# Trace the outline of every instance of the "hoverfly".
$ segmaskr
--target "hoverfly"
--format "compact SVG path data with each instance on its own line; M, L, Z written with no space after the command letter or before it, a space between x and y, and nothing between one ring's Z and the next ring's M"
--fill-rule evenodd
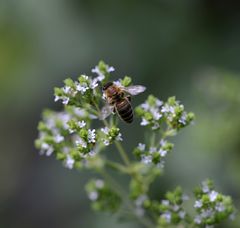
M103 107L102 111L102 115L101 118L104 119L108 117L111 113L117 113L120 118L121 119L127 123L131 123L133 120L133 111L131 103L131 96L134 96L145 91L146 87L139 85L135 85L127 87L125 87L121 85L117 85L116 83L112 82L107 82L103 87L103 91L104 95L103 95L106 99L107 104Z

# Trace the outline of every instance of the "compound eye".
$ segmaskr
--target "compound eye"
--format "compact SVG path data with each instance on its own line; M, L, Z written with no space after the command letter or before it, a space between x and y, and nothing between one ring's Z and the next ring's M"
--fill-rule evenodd
M104 91L108 89L109 87L113 85L113 82L107 82L103 87L103 89Z

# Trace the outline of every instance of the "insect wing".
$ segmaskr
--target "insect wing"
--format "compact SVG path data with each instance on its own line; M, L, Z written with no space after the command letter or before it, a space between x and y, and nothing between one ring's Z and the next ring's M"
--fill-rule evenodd
M103 120L107 118L113 111L114 110L114 106L106 105L101 109L101 112L100 119Z
M125 91L131 95L133 95L133 96L143 92L146 90L146 87L139 85L133 85L135 86L124 87L124 91Z

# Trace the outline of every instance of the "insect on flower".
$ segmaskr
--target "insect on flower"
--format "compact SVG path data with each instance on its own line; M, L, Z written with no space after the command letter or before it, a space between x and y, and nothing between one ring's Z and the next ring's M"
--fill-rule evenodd
M106 99L107 103L102 109L102 113L101 118L104 119L108 117L112 112L117 113L120 118L121 119L127 123L131 123L133 120L133 112L131 102L131 96L134 96L145 91L145 87L140 85L136 85L125 87L121 85L118 85L113 82L107 82L103 87L103 92Z

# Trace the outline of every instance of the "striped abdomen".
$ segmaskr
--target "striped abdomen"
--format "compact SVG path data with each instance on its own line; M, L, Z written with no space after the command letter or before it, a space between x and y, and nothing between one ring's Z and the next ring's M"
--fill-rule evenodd
M128 99L126 98L124 98L119 101L115 103L115 108L118 114L125 122L130 123L133 121L133 113L131 105Z

